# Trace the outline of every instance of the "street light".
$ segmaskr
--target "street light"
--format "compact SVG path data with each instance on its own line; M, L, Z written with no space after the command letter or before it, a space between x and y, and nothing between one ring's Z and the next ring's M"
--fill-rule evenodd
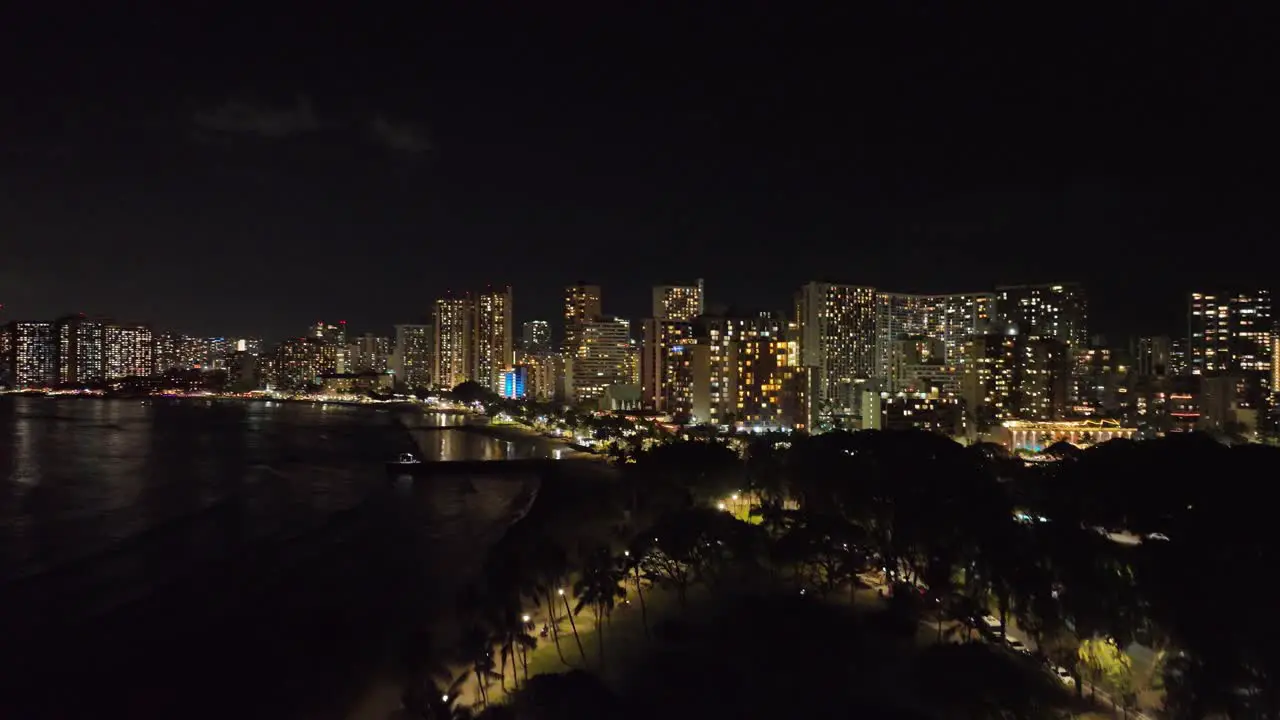
M522 621L525 623L529 623L532 617L528 614L523 614L522 617Z
M557 592L559 596L563 596L565 592L563 588L558 588Z
M442 698L442 702L447 703L449 700L449 695L447 694L443 694L441 700Z

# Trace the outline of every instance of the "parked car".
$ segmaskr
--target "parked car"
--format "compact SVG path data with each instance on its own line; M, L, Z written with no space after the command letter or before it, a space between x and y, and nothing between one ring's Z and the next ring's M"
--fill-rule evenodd
M1009 648L1021 654L1030 655L1031 653L1030 649L1022 642L1014 638L1006 638L1006 643Z

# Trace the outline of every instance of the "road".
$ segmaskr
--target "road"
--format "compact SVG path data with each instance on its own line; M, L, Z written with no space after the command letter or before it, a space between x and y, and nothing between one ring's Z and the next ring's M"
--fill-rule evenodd
M887 603L889 596L889 586L883 582L883 576L879 574L859 574L859 579L873 590L877 591L878 595ZM1083 688L1091 696L1114 708L1121 708L1122 704L1105 690L1086 680ZM1023 633L1012 623L1006 625L1006 636L1021 641L1033 652L1037 649L1034 641ZM1136 720L1156 720L1149 715L1137 710L1130 710L1127 716ZM922 619L920 623L932 630L936 627L934 620ZM985 634L978 632L977 636L986 641L990 642ZM1138 646L1150 656L1151 650ZM1155 658L1148 658L1150 662Z

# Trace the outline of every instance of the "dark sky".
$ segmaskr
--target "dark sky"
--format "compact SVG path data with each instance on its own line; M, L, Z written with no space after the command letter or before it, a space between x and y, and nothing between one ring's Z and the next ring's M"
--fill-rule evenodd
M440 292L511 283L519 320L557 315L562 285L579 278L601 283L607 312L639 318L651 285L705 277L711 301L781 308L801 282L819 278L912 292L986 289L996 283L1080 279L1091 287L1094 328L1107 332L1177 330L1186 290L1218 284L1273 285L1278 263L1276 54L1274 4L1067 4L1055 15L1033 2L1025 15L971 9L972 3L756 3L416 2L420 10L388 15L353 3L349 14L326 14L327 4L175 3L124 14L58 3L56 18L11 12L0 29L0 300L5 319L50 317L70 310L106 314L196 333L289 336L321 317L376 331L424 316Z

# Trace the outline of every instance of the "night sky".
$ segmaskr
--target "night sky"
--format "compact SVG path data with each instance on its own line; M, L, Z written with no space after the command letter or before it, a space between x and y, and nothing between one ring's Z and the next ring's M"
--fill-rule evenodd
M1069 4L1056 16L1029 2L1025 16L929 2L763 4L737 3L420 3L417 13L385 14L352 3L353 14L327 14L323 2L268 9L237 3L178 3L129 14L58 4L59 20L10 13L0 28L0 287L1 319L47 318L77 310L201 334L291 336L318 319L345 320L358 332L421 319L441 292L511 283L519 321L558 315L562 285L580 279L603 284L606 313L643 317L650 285L706 278L710 301L782 309L803 281L824 279L905 291L977 291L1001 283L1082 279L1091 291L1093 328L1104 333L1176 331L1183 327L1185 291L1217 284L1273 285L1278 264L1276 49L1268 4L1186 3L1152 16L1150 3Z

